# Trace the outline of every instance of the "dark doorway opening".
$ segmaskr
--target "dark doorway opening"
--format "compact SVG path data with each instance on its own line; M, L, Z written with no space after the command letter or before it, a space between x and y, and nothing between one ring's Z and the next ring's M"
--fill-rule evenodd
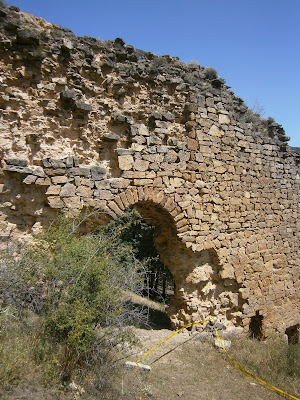
M288 344L298 344L299 342L299 324L296 324L286 329L285 334L287 335L288 339Z
M170 328L170 322L165 310L166 306L169 302L172 295L174 295L174 280L170 271L162 261L156 247L154 236L156 231L156 227L151 219L144 218L136 208L132 207L128 207L118 218L112 221L103 228L110 234L115 234L122 243L128 244L128 248L133 251L138 264L140 265L140 273L142 289L139 295L129 295L129 300L134 306L142 308L148 312L148 326L152 329Z
M251 317L251 319L249 327L249 336L252 338L259 340L261 340L263 336L262 331L262 326L263 316L259 315L259 310L258 312L257 310L255 315Z

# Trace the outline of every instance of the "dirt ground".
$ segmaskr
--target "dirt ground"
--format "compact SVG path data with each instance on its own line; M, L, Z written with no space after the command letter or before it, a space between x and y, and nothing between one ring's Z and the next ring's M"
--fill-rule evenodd
M77 391L59 392L53 388L39 388L32 386L32 382L27 388L23 381L5 400L144 400L150 399L157 400L241 400L280 400L284 397L245 375L233 365L222 349L217 349L212 342L200 340L198 335L185 331L175 335L149 354L142 362L151 366L151 372L142 372L134 370L128 370L124 366L126 360L136 362L147 352L167 337L174 332L167 329L136 329L135 333L139 339L139 344L131 350L131 355L120 361L119 371L114 381L114 388L106 393L91 394L87 392L81 394Z
M217 348L211 343L201 341L196 335L192 340L189 332L183 332L174 336L146 357L142 362L151 366L151 372L140 372L132 371L124 372L120 383L121 389L121 399L135 399L140 400L144 399L167 400L179 399L186 400L273 400L282 399L283 397L270 389L263 386L258 382L244 375L240 370L235 367L222 350ZM143 356L146 352L173 332L166 329L156 330L149 330L137 329L137 335L140 339L139 353L131 357L129 361L136 361Z

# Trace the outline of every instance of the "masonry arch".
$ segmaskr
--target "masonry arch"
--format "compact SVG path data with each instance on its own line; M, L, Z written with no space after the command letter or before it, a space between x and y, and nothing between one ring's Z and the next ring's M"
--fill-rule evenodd
M96 212L97 218L96 225L106 223L108 219L115 218L123 212L129 206L135 207L147 223L154 226L154 241L161 260L170 271L174 280L175 286L174 293L171 297L167 308L167 312L172 328L179 328L191 322L206 319L210 317L216 317L223 324L226 329L242 329L242 309L245 302L239 293L240 286L235 279L222 279L222 267L216 249L210 248L195 252L188 248L178 235L178 222L184 220L183 212L177 204L163 192L150 188L140 190L133 188L129 188L118 194L104 209L99 208Z

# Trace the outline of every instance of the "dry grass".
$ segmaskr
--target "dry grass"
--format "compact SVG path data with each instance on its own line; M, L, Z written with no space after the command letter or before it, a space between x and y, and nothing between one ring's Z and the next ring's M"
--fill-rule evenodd
M9 312L0 314L0 400L14 400L18 399L27 400L69 400L79 398L79 391L74 390L68 381L63 384L62 380L63 364L66 358L64 351L65 347L47 340L42 340L39 334L41 319L33 313L27 311L21 321ZM105 362L102 365L98 364L96 368L75 369L73 378L78 388L84 386L85 390L80 399L94 400L99 399L99 394L106 393L104 398L113 399L117 398L115 393L119 391L114 389L114 376L117 376L117 364Z
M278 400L284 397L248 377L235 367L222 350L217 349L210 343L194 339L178 347L178 343L183 343L188 336L188 332L176 335L142 361L152 366L150 374L125 370L122 361L117 365L104 365L89 371L83 371L75 377L75 382L85 388L85 392L79 396L79 392L70 391L69 386L62 387L56 374L57 368L55 363L59 356L54 349L45 347L45 343L38 342L36 334L39 328L39 320L33 313L29 313L21 325L13 316L0 314L0 399L13 400L21 398L25 400L53 399L68 400L73 399L88 400L144 400L150 398L154 400L165 400L181 398L185 400L240 400ZM295 396L300 396L300 344L290 345L278 338L260 342L252 339L236 337L232 339L232 346L229 352L236 362L251 372L271 384ZM139 357L171 333L166 330L140 330L135 331L141 337L139 353L130 358L135 362ZM168 353L156 362L159 355ZM174 351L167 353L167 351L175 347ZM137 302L141 299L136 298L132 300Z
M0 321L0 397L7 393L21 381L33 382L38 386L47 384L47 381L53 377L52 364L47 357L47 349L37 338L37 333L39 329L39 321L34 314L28 315L24 320L25 323L20 323L17 318L10 315L1 314Z
M236 361L250 372L271 384L283 390L296 396L300 397L300 343L294 344L289 344L279 337L269 339L265 341L258 341L247 338L235 338L231 352Z
M233 399L254 400L262 399L267 400L278 400L284 397L245 375L233 365L224 352L215 348L212 344L193 340L176 349L152 365L151 373L137 373L133 371L125 372L120 376L117 385L119 390L118 399L131 399L140 400L149 398L157 400L163 400L181 398L188 400L200 399L205 400L229 400ZM267 342L260 342L244 338L234 339L230 353L236 361L254 374L285 391L295 396L300 396L300 369L299 364L300 360L299 345L292 346L279 339L274 339ZM151 354L144 362L151 364L155 358L155 354Z

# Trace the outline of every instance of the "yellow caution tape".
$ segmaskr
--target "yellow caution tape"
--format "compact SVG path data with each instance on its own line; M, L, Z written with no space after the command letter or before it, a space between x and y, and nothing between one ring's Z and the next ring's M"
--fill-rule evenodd
M287 396L292 399L296 400L300 400L300 398L294 396L289 394L286 392L270 384L257 377L243 368L236 362L233 359L229 354L225 348L218 333L216 326L216 322L215 324L215 329L216 335L223 349L228 357L239 370L240 370L246 375L256 380L262 384L275 391L282 395ZM190 323L174 332L164 339L146 353L142 358L137 361L136 362L137 368L134 370L137 371L138 369L138 364L145 358L153 351L163 344L165 342L181 331L194 325L201 324L209 321L212 319L207 319L209 320L198 321Z
M215 331L218 339L223 349L228 357L238 369L239 369L246 375L256 380L262 384L279 393L283 395L287 396L292 399L296 400L300 400L299 398L289 394L286 392L268 383L249 372L242 367L235 361L233 359L229 354L225 348L222 342L217 330L216 325L215 326Z
M137 361L136 362L137 366L136 371L138 370L138 364L152 352L165 342L178 333L185 329L197 324L199 324L207 322L207 321L203 320L205 321L198 321L191 323L190 323L174 332L164 339L146 353L142 358Z

